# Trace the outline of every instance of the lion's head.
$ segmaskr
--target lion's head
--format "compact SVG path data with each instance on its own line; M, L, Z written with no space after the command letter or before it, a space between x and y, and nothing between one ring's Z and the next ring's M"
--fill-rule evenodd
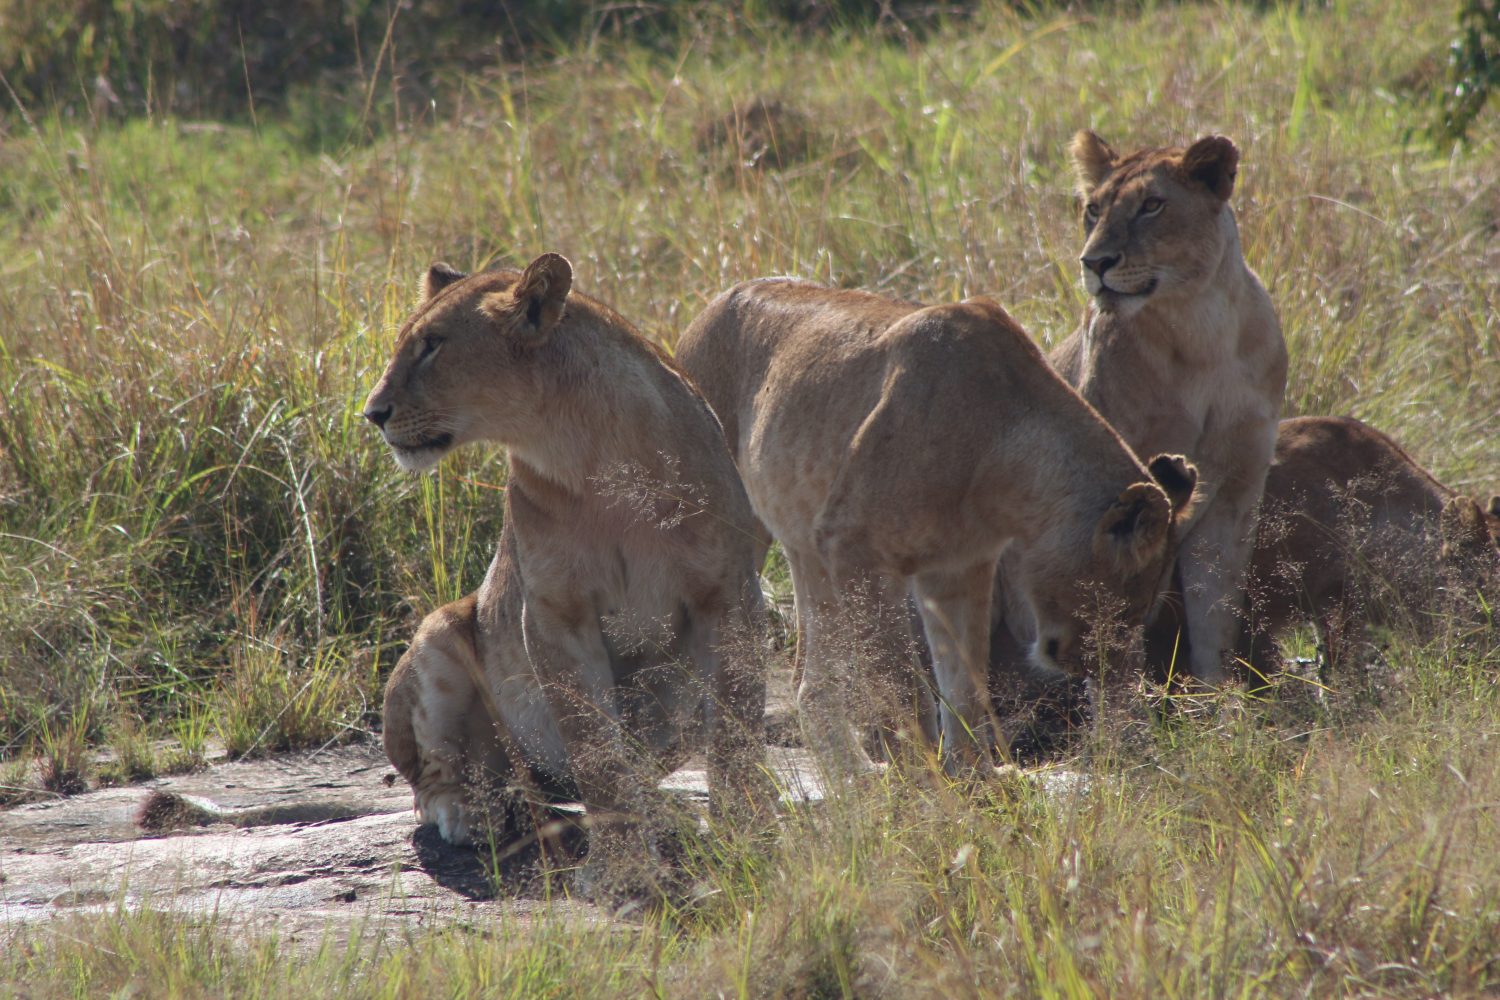
M522 272L500 270L467 275L444 264L434 264L423 278L421 304L399 333L392 360L366 401L363 415L379 428L401 466L413 472L429 469L456 446L479 439L509 443L528 436L528 429L542 411L541 384L534 374L555 329L562 322L572 280L572 267L563 256L550 252L537 258Z
M1199 139L1187 148L1147 149L1122 157L1092 131L1084 130L1075 135L1070 151L1076 174L1086 240L1080 257L1085 285L1100 310L1131 315L1153 298L1196 293L1215 273L1227 249L1237 244L1233 220L1227 205L1234 185L1240 153L1230 139L1215 135Z
M1473 570L1490 580L1500 576L1500 496L1491 496L1485 506L1468 495L1455 494L1441 510L1439 521L1441 543L1440 558L1450 566Z
M1041 540L1020 552L1016 563L1026 583L1023 588L1034 609L1038 635L1029 657L1036 667L1076 673L1109 656L1115 647L1128 644L1134 627L1145 621L1162 593L1176 557L1181 524L1189 518L1198 477L1196 468L1181 456L1163 454L1147 463L1152 482L1136 482L1122 491L1095 525L1089 559L1080 562L1080 553L1057 550Z

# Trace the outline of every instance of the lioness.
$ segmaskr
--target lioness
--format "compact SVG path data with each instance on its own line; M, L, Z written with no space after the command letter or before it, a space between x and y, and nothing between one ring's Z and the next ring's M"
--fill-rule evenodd
M549 252L525 268L465 275L439 263L426 274L420 307L401 330L390 363L364 406L403 468L421 472L467 441L494 440L509 448L504 525L497 552L479 591L429 614L386 686L384 740L390 760L414 788L417 815L453 844L471 840L484 793L509 786L535 797L577 796L590 814L591 846L583 887L632 890L653 875L647 866L657 776L682 760L695 729L708 730L711 794L719 810L763 802L761 728L765 681L756 655L761 603L755 560L764 551L751 510L715 416L685 378L622 318L598 301L571 291L572 270L566 258Z
M1245 658L1256 673L1268 677L1278 666L1277 640L1291 627L1309 618L1316 622L1326 665L1335 668L1366 621L1389 622L1398 614L1412 615L1419 630L1423 617L1448 611L1479 587L1493 587L1500 578L1500 497L1490 497L1487 508L1441 484L1387 436L1354 418L1302 417L1282 421L1265 489L1255 550L1247 583L1251 609L1245 631Z
M851 733L849 691L889 690L926 737L932 737L931 700L902 646L907 630L906 596L913 590L931 650L941 701L943 747L950 768L981 766L991 760L991 706L985 682L993 586L998 556L1014 541L1018 550L1014 591L1039 622L1030 657L1038 664L1080 666L1101 598L1137 625L1150 607L1175 550L1174 526L1192 495L1195 473L1180 458L1160 456L1144 467L1113 430L1048 368L1039 351L1000 306L986 298L924 308L859 291L836 290L787 278L741 283L715 299L682 335L676 358L720 415L757 514L786 549L807 653L798 700L807 741L837 769L860 770L871 762ZM840 673L851 658L863 673L857 680Z
M1287 354L1277 317L1264 287L1243 259L1230 201L1240 156L1235 144L1221 135L1202 138L1186 148L1148 149L1123 157L1091 131L1080 131L1071 144L1086 239L1080 258L1086 287L1092 298L1080 327L1051 353L1053 365L1138 453L1181 452L1200 469L1199 497L1178 558L1192 676L1213 686L1226 680L1225 656L1237 635L1242 580L1253 542L1254 516L1273 449L1286 378Z

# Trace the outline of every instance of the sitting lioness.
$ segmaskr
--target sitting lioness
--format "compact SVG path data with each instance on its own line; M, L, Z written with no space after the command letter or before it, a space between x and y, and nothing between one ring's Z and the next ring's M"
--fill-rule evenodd
M1029 655L1037 665L1082 668L1105 605L1130 625L1142 622L1175 552L1174 529L1192 494L1195 473L1180 458L1161 456L1144 467L1113 430L1048 367L1037 348L999 305L986 298L924 308L859 291L836 290L787 278L743 283L717 297L682 335L676 357L720 415L757 515L782 544L789 560L806 653L798 701L807 742L836 770L861 771L872 764L851 730L854 694L877 696L906 714L922 737L933 738L930 694L906 654L908 589L914 594L932 655L941 702L941 732L947 765L964 771L990 763L994 733L986 677L992 594L998 557L1013 541L1018 549L1014 589L1039 624Z
M1326 666L1335 668L1367 621L1390 623L1403 617L1421 633L1426 617L1454 612L1479 589L1487 588L1491 604L1500 578L1500 497L1491 497L1486 508L1440 483L1384 434L1351 417L1301 417L1282 421L1263 500L1256 546L1247 585L1250 608L1245 631L1247 664L1261 677L1269 676L1278 667L1277 641L1289 628L1309 618L1316 623Z
M591 835L583 888L632 891L653 881L651 835L658 777L682 761L695 734L706 730L712 803L720 812L766 802L760 737L765 682L758 655L761 602L755 561L763 552L754 518L715 416L690 384L620 316L594 299L570 291L572 271L565 257L546 253L524 269L465 274L437 264L425 276L421 305L400 331L393 357L364 408L406 470L423 471L465 442L491 440L507 446L509 462L504 525L497 553L478 592L428 614L386 687L384 740L390 760L413 787L417 815L453 844L470 841L486 794L513 787L534 798L576 797L588 808Z
M1287 352L1271 299L1242 256L1231 198L1240 154L1230 139L1211 135L1183 148L1148 149L1123 157L1091 131L1078 132L1071 148L1083 210L1085 242L1080 258L1085 285L1092 298L1081 326L1052 352L1052 363L1139 454L1182 452L1199 470L1198 498L1177 559L1192 676L1212 686L1227 679L1226 660L1238 633L1242 582L1254 537L1254 515L1273 450L1286 379ZM1172 650L1155 654L1157 670Z

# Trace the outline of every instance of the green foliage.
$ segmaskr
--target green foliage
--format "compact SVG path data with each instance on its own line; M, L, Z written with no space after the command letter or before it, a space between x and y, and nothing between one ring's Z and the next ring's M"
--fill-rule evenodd
M212 0L56 0L44 3L4 0L0 4L0 67L24 107L67 105L101 114L123 112L247 118L281 109L306 122L315 140L341 142L353 137L369 95L365 84L382 73L430 82L433 74L483 66L609 19L602 4L572 0L532 0L524 3L490 4L443 0L414 7L370 0L327 0L223 3Z
M745 22L794 22L803 28L918 23L971 6L971 1L937 4L899 0L873 4L848 0L753 0L717 6L692 3L622 4L590 0L527 0L505 3L441 0L413 5L377 0L231 0L0 0L0 71L21 108L66 107L98 117L142 113L249 120L280 112L296 124L299 137L316 148L332 148L365 135L376 79L386 80L381 104L422 105L448 90L457 75L523 59L538 61L576 44L589 44L602 37L627 37L669 48L677 37Z
M1471 127L1494 89L1500 88L1500 3L1495 0L1462 0L1458 12L1458 36L1450 45L1448 60L1448 79L1443 89L1437 118L1430 130L1433 141L1444 145L1467 141Z

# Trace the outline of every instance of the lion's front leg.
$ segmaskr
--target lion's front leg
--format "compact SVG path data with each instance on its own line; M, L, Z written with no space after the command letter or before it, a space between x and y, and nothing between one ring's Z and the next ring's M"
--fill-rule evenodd
M824 568L823 561L788 549L788 557L803 579L809 605L805 619L807 650L797 701L804 739L830 777L842 779L875 770L868 750L855 737L855 732L872 729L879 749L888 759L925 750L936 737L935 712L930 690L919 672L911 635L907 591L901 580L863 568L866 564L843 558L840 543L834 542L833 572Z
M1222 495L1196 527L1178 554L1183 590L1182 596L1189 640L1189 667L1193 678L1212 687L1220 687L1230 679L1224 658L1232 649L1242 625L1244 598L1243 585L1253 545L1254 525L1252 497L1250 504L1232 502Z
M614 675L601 632L591 620L575 625L528 602L522 617L527 651L557 724L567 752L569 770L588 815L590 855L579 877L579 889L587 896L626 897L659 891L660 868L651 827L662 811L654 779L638 758L641 751L622 727Z
M958 571L932 572L919 575L914 582L917 601L930 647L941 700L940 705L945 767L951 772L986 771L993 763L993 748L997 729L988 690L990 624L995 564L985 560Z
M1177 567L1182 590L1183 617L1186 625L1188 670L1198 682L1216 689L1231 679L1226 660L1233 652L1244 622L1245 586L1254 546L1258 510L1277 437L1276 413L1256 411L1222 430L1195 459L1203 473L1195 493L1196 505L1178 554Z

